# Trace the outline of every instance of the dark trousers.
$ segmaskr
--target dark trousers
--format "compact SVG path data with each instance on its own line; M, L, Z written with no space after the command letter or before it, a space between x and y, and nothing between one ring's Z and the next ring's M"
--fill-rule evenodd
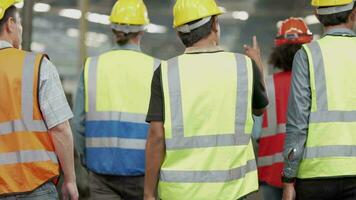
M346 177L342 178L318 179L298 179L296 183L296 199L299 200L356 200L356 177Z
M142 200L143 196L144 176L120 176L102 175L91 172L89 172L89 177L90 199L93 200Z

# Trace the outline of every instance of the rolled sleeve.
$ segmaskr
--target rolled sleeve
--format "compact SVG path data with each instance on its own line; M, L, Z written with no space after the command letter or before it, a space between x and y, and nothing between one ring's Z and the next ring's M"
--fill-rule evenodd
M73 115L64 93L58 73L55 66L47 59L45 57L41 64L40 73L39 97L40 108L45 122L48 128L50 129L68 120L73 117Z
M286 128L286 134L284 152L285 163L284 170L284 176L291 178L297 177L299 165L303 157L308 130L308 126L311 106L311 94L309 72L309 68L308 59L304 49L300 49L296 54L293 62L293 66L291 88L288 105L287 121Z

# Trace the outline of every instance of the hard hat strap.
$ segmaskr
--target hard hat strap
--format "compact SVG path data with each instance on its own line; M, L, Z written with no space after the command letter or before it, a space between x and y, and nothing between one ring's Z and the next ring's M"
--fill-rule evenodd
M209 17L204 18L195 23L190 25L186 24L178 27L175 29L179 32L186 33L190 33L191 31L200 27L204 25L210 21L212 17L213 16L209 16Z
M114 30L119 31L126 33L134 33L146 30L147 25L129 25L115 24L111 24L111 28Z
M324 8L318 8L317 10L317 14L320 15L327 15L331 14L340 13L346 11L352 10L354 6L355 2L355 0L349 4L341 6L336 6Z

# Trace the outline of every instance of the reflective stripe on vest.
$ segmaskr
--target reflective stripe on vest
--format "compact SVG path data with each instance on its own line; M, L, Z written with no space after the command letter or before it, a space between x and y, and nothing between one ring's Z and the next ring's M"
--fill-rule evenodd
M7 98L0 98L1 104L8 106L1 108L8 109L1 113L0 132L0 180L0 196L6 194L29 192L59 175L59 167L57 157L54 151L54 147L39 108L38 99L38 89L40 66L43 56L11 48L0 50L1 65L0 75L5 78L0 81L2 85L4 83L8 85L0 91L1 95L11 95ZM8 67L12 67L10 72Z
M115 50L103 54L98 57L88 58L85 68L84 78L85 82L86 108L86 127L85 131L86 151L86 160L88 169L97 173L110 175L127 176L136 176L144 174L145 162L145 149L148 125L145 121L149 102L150 86L153 73L160 66L160 61L137 51L119 50Z
M162 64L162 79L165 108L165 142L166 146L165 158L160 170L159 195L161 199L183 200L190 199L237 199L257 189L257 169L250 137L253 123L251 110L253 77L251 61L244 55L221 52L208 54L186 54L172 59ZM214 97L222 95L226 98L217 98L215 102Z

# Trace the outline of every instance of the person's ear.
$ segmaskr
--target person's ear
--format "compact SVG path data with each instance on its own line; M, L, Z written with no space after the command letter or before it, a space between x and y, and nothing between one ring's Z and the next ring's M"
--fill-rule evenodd
M212 31L214 32L218 32L219 30L219 25L218 18L215 16L213 16Z
M5 24L5 28L7 32L11 33L16 31L16 27L17 25L15 19L13 17L9 17Z
M349 19L351 22L355 22L356 20L356 8L354 8L349 17Z

